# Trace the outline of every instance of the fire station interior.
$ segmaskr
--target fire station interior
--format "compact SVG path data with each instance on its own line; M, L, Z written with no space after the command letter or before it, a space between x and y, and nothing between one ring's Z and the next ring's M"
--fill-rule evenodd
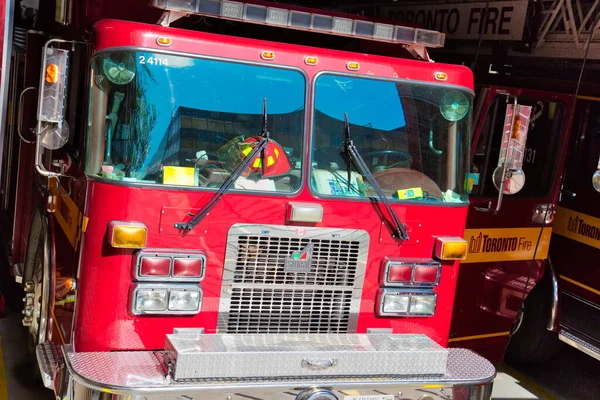
M451 1L435 0L317 1L311 0L247 1L251 4L321 14L337 18L435 31L445 34L444 46L425 47L392 40L362 40L355 31L338 35L186 12L171 13L173 28L344 52L415 60L440 65L436 80L447 64L460 65L473 71L474 92L393 78L376 81L366 73L359 75L321 73L314 84L314 96L307 100L307 76L293 69L174 55L168 59L184 65L189 74L148 66L166 63L149 49L129 48L94 55L92 23L108 18L164 25L165 12L143 0L94 2L90 0L8 0L4 6L0 98L1 123L0 208L0 399L56 399L40 375L28 307L40 293L28 290L23 265L36 257L25 242L39 240L28 231L36 224L36 210L60 214L62 209L30 200L50 193L68 197L80 188L60 181L51 189L47 178L36 172L38 131L38 89L43 45L52 38L78 38L58 48L72 52L64 118L74 128L62 143L41 150L40 162L62 172L77 163L88 180L117 185L219 191L229 184L236 193L263 191L270 195L294 196L307 184L315 196L369 197L373 203L401 204L406 198L411 205L463 207L465 255L460 264L445 348L468 348L493 363L496 372L491 399L600 399L600 4L598 0L523 0ZM62 317L75 315L78 282L76 272L57 266L69 278L58 276L53 304ZM271 142L244 174L230 182L240 164L260 143L268 129ZM368 171L350 166L346 145L350 133ZM464 108L463 118L451 119L441 110L445 93L460 93L447 104ZM72 242L66 237L56 239L58 264L61 246L81 245L81 231ZM452 173L446 171L453 155L464 150L464 158L457 160ZM303 144L306 130L311 130L310 149ZM373 397L378 400L405 399L402 395ZM265 93L264 101L248 101L258 92ZM133 79L126 69L140 61ZM105 73L112 67L121 70L119 77ZM363 396L346 395L346 400L369 400ZM451 134L458 134L457 142L445 141ZM69 156L53 158L60 148ZM85 154L79 152L84 141L89 147ZM30 185L29 193L22 190L23 181ZM408 326L419 319L404 319Z

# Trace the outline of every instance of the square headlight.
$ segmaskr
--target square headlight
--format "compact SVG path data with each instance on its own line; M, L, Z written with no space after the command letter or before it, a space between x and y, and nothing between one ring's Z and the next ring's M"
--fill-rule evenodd
M168 293L166 289L159 289L149 288L147 289L138 289L136 293L135 304L135 311L142 313L146 312L167 311L167 295Z
M169 311L197 311L200 309L201 299L200 292L195 290L171 290L169 298Z

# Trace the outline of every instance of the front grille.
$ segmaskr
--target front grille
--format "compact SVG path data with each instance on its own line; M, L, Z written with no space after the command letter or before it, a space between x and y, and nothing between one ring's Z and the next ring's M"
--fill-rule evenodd
M322 228L299 229L287 226L235 225L229 231L219 318L218 331L225 333L340 333L355 332L362 291L369 239L365 231ZM302 250L312 243L312 256L310 272L286 272L284 268L285 259Z
M343 333L347 332L350 315L350 305L352 297L352 290L317 290L295 289L245 288L234 288L232 293L227 332L232 333Z
M321 239L268 237L262 236L240 236L238 240L238 254L234 277L234 283L259 284L327 285L340 286L352 286L355 278L359 251L359 242ZM302 250L311 242L314 246L310 273L288 273L284 271L285 258L290 256L293 252Z

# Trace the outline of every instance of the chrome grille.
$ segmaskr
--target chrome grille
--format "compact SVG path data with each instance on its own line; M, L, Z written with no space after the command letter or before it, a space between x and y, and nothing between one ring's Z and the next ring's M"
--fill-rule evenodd
M366 231L323 228L299 228L286 226L246 225L233 225L228 235L227 248L219 314L218 332L225 333L338 333L355 332L366 266L369 237ZM294 252L303 250L309 244L313 245L311 272L285 272L284 267L286 257L291 257Z
M227 332L232 333L347 333L350 316L351 290L317 290L295 289L243 288L233 288L229 315Z
M316 285L352 286L355 278L359 252L359 242L321 239L268 237L262 236L239 236L238 241L238 254L234 277L234 283ZM301 250L311 243L314 245L311 267L313 272L307 273L286 273L283 266L285 258L294 252Z

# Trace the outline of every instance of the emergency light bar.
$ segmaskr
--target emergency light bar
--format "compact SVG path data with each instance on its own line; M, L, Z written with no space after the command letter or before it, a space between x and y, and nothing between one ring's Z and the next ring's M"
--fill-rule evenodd
M396 25L370 22L360 19L355 19L316 13L223 0L152 0L152 5L157 8L173 12L207 16L225 19L287 28L378 41L435 48L443 47L445 39L445 34L435 31Z

